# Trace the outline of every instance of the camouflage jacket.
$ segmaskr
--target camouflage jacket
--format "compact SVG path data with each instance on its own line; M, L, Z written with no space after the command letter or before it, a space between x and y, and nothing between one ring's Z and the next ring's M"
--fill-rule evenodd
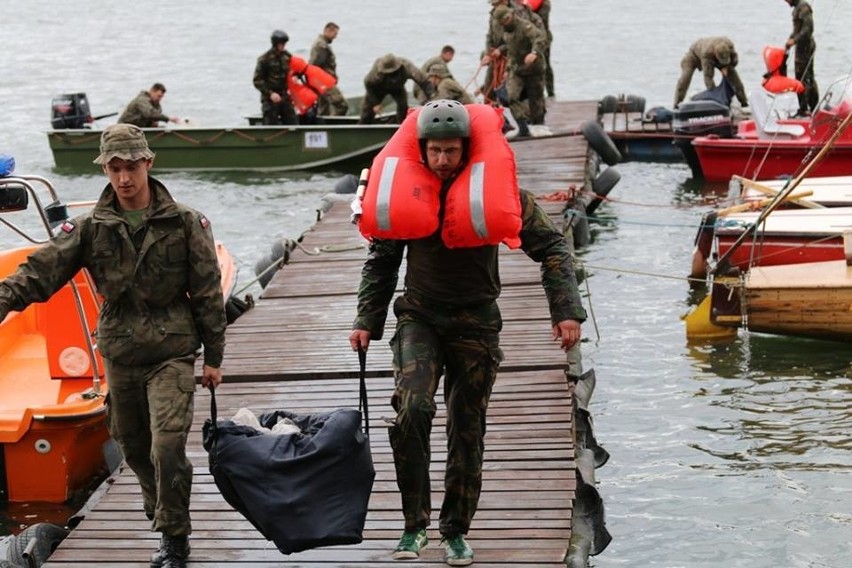
M528 21L517 19L513 31L504 31L504 39L507 61L507 67L509 71L522 76L544 74L546 67L544 55L547 48L547 42L545 32L539 29ZM538 56L530 66L524 62L525 57L532 52L536 52Z
M486 39L486 53L490 53L491 49L500 49L505 54L505 42L503 37L504 31L501 23L497 21L494 15L495 6L491 11L489 15L489 27ZM510 0L509 5L513 10L515 18L524 20L530 22L538 29L545 33L545 37L548 38L547 28L542 17L525 4L516 2Z
M330 45L330 42L324 34L320 34L313 44L310 53L309 63L319 67L336 77L336 59Z
M288 51L279 52L274 46L258 58L253 77L253 83L255 87L261 93L261 102L267 101L273 92L283 95L288 94L287 77L290 66L291 53Z
M715 87L714 76L715 69L721 69L725 67L736 67L738 61L738 57L733 43L728 37L706 37L696 41L691 45L687 55L692 57L697 67L701 67L706 88L711 89ZM718 59L716 54L720 49L730 52L730 64L723 65Z
M96 332L99 351L107 358L126 365L148 365L191 354L204 345L204 364L219 368L223 359L226 321L220 271L209 221L195 210L175 202L165 187L153 178L149 178L153 199L143 217L143 224L131 235L129 226L121 214L112 185L107 185L92 211L65 223L56 236L32 254L16 272L0 283L0 317L10 310L22 310L31 303L46 301L82 268L87 268L104 300Z
M792 13L793 30L789 38L795 41L796 48L808 49L812 49L815 44L813 37L814 26L813 21L813 13L812 8L809 3L803 0L798 0L794 5Z
M165 122L169 122L169 117L164 114L159 103L152 100L149 92L143 90L129 103L118 119L118 123L129 123L143 128L156 127L159 121Z
M425 74L427 73L430 67L434 64L438 63L446 65L446 63L440 54L430 58L426 60L420 68L421 72ZM449 69L449 66L446 67ZM452 75L449 76L452 77Z
M496 300L501 290L498 269L498 247L494 246L449 249L441 241L440 230L428 238L408 241L376 240L371 243L368 258L364 265L358 295L357 315L352 328L370 331L373 339L382 339L388 308L396 288L399 270L406 247L408 248L404 293L436 309L449 309L474 306ZM548 301L553 324L569 319L583 322L587 317L582 306L571 254L567 242L543 210L537 205L533 193L521 190L522 216L521 247L528 256L541 265L542 282Z
M451 77L446 77L441 79L440 83L437 85L433 99L446 99L459 101L463 104L472 104L474 101L470 94L464 88L461 84Z
M379 90L390 92L404 90L406 82L411 79L422 89L428 93L432 93L434 89L428 81L425 74L415 65L407 59L400 57L401 67L392 73L384 73L379 70L379 61L377 60L364 79L365 88L372 91Z

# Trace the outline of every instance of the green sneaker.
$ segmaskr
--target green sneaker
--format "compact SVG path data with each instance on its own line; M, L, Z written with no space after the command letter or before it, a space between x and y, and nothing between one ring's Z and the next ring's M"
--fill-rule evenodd
M405 531L402 536L398 544L392 554L392 558L396 560L411 559L419 559L420 551L428 545L428 539L425 528L415 531Z
M457 535L453 537L446 537L442 540L446 551L445 562L451 566L466 566L473 563L474 553L472 549L466 541L463 535Z

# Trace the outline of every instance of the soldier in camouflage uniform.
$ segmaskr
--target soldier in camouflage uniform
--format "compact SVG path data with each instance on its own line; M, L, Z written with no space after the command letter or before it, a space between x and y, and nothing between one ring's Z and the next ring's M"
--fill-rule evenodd
M152 520L152 530L163 533L159 549L151 559L151 567L182 568L189 553L190 518L189 514L192 468L184 450L192 421L195 384L194 365L200 347L204 347L203 387L221 384L226 319L219 267L209 221L202 214L176 202L161 183L148 175L154 155L148 148L143 131L134 125L116 124L105 128L101 138L101 153L97 159L109 180L92 211L64 223L56 236L30 256L13 275L0 282L0 320L11 310L22 310L34 302L45 302L81 269L87 268L104 300L97 327L97 346L104 360L109 393L107 401L109 430L141 484L145 514Z
M455 53L455 49L450 45L444 45L439 54L429 58L424 63L420 68L424 74L428 74L429 69L436 63L445 65L449 73L449 63L453 60ZM415 96L421 104L426 102L427 98L425 94L416 84L413 90L414 97ZM438 97L433 94L433 98L448 98L446 97ZM453 78L450 73L450 78Z
M433 89L425 74L410 61L406 59L389 53L377 59L364 79L365 93L362 103L361 113L359 123L364 124L369 124L373 122L376 112L376 107L380 105L386 96L391 96L396 104L396 119L399 124L404 120L408 110L408 94L405 87L406 82L410 79L420 86L427 95L427 99L432 97Z
M141 91L127 106L120 116L117 122L132 124L144 128L157 127L159 122L180 122L179 118L175 116L170 117L164 114L160 103L166 92L165 86L161 83L156 83L147 91Z
M550 0L543 0L535 12L542 20L548 41L548 45L545 51L545 59L546 69L545 80L547 96L551 98L555 97L554 78L553 69L551 63L551 48L553 40L553 36L549 24L549 19L551 8L551 4Z
M489 25L487 34L485 51L481 61L481 66L487 66L485 79L480 92L488 99L497 101L508 106L508 100L502 78L494 75L495 65L506 55L506 47L503 28L499 20L495 16L495 12L498 7L503 6L511 8L516 18L530 22L549 37L544 19L524 3L511 0L491 0L492 7L489 17ZM549 53L549 39L546 52Z
M330 45L339 33L339 26L333 22L329 22L324 26L324 30L315 41L311 49L309 63L321 68L336 78L336 59ZM319 97L317 111L319 115L341 116L347 114L349 108L348 103L336 84Z
M685 96L695 70L702 69L706 89L715 89L714 74L715 69L719 69L723 77L727 78L733 88L737 98L743 107L748 106L748 102L743 84L737 73L738 56L732 41L726 37L706 37L698 40L691 45L681 62L681 75L677 83L673 105L676 109Z
M510 7L501 5L494 9L494 17L501 25L504 31L504 39L508 71L508 76L506 85L509 107L518 124L519 129L518 136L530 136L528 124L543 124L546 110L544 94L545 88L545 67L544 50L548 47L545 33L530 22L517 17Z
M813 111L819 103L819 92L814 73L814 54L816 46L813 36L814 29L812 8L806 0L785 0L793 9L792 14L793 30L786 43L787 48L795 46L794 70L796 79L802 82L805 87L805 91L799 94L799 114L804 115ZM782 70L782 74L786 75L786 68Z
M404 292L392 305L397 319L396 333L391 340L396 387L390 403L398 414L389 432L405 522L404 533L392 556L396 559L415 559L428 541L425 529L430 523L430 432L436 411L435 396L442 373L447 411L448 454L439 529L445 542L447 564L459 566L471 564L474 554L464 539L477 508L482 482L482 468L487 406L502 353L498 342L502 323L497 301L500 291L497 245L450 249L443 242L440 228L430 237L406 241L378 240L371 242L359 289L357 315L349 338L352 349L367 349L372 340L382 339L389 304L397 287L399 268L408 248ZM554 339L560 339L563 350L573 346L580 340L580 323L585 319L568 244L529 192L521 191L522 216L521 247L528 256L541 264L542 281L549 303ZM418 117L417 134L427 167L443 182L442 196L464 167L470 140L469 117L466 108L453 100L428 102Z
M258 58L253 77L253 84L260 93L264 125L284 125L297 124L298 120L289 93L287 78L290 67L291 53L286 50L286 44L289 40L288 34L281 30L275 30L271 36L272 47Z
M442 63L435 63L427 70L427 76L435 90L434 99L442 99L455 100L465 104L473 104L473 99L463 86L453 79L446 65Z

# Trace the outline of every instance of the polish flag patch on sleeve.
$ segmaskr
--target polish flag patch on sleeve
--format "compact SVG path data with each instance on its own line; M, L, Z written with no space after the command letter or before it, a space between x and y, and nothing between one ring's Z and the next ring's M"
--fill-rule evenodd
M210 224L209 220L204 216L202 214L199 218L199 222L201 226L203 229L207 229L210 225Z
M66 233L70 233L72 232L76 229L76 225L74 223L70 221L65 221L60 227L62 231Z

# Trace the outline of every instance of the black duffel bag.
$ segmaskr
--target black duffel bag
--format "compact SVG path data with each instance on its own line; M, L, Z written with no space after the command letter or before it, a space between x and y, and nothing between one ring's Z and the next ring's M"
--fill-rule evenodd
M225 500L283 553L287 554L324 546L356 544L361 542L375 472L370 451L366 384L364 378L364 355L361 351L360 404L363 409L363 432L361 410L338 409L322 414L301 415L281 410L259 415L260 425L271 429L281 417L289 418L300 428L301 434L265 434L252 427L236 424L229 420L217 420L215 394L211 389L211 416L203 425L203 444L209 455L209 469Z

